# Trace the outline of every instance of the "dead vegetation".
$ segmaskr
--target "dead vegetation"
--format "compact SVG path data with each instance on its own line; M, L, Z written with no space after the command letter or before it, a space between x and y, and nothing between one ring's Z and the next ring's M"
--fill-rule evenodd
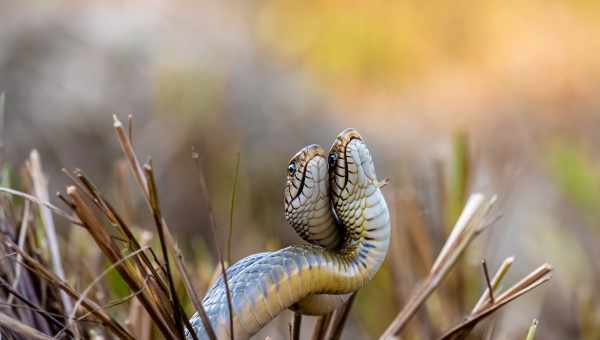
M132 211L119 210L82 170L63 170L72 183L57 195L66 208L60 208L51 203L39 155L34 150L20 175L20 183L10 183L8 177L3 177L0 216L1 228L0 297L3 306L0 312L0 323L3 337L11 339L111 338L144 340L154 338L183 339L186 329L197 338L188 320L191 311L198 310L211 339L216 339L200 303L202 294L198 287L206 288L207 282L196 283L185 259L162 213L151 159L140 164L132 144L133 124L130 116L127 129L115 116L114 127L127 165L154 223L153 230L142 230L131 221ZM469 170L468 153L461 141L457 145L458 179L453 182L456 197L451 199L456 211L451 217L456 220L435 260L428 259L428 254L436 248L433 237L418 229L410 229L413 256L401 257L407 248L394 239L390 255L391 269L395 277L413 269L412 278L421 275L406 263L420 257L421 269L429 265L425 278L417 285L401 293L402 309L380 337L385 340L400 337L413 338L423 334L423 324L429 325L427 336L443 339L465 339L484 318L493 317L500 308L550 279L551 265L544 264L507 289L501 289L505 275L515 259L508 257L490 278L486 262L482 262L482 274L469 272L461 259L473 240L498 220L495 197L474 194L467 198ZM452 287L462 289L469 276L478 278L485 289L463 320L437 334L431 312L423 314L423 306L431 295L447 282L446 278L453 269L460 274L448 280ZM332 314L318 318L312 334L301 334L302 316L296 314L290 322L290 338L340 339L356 298L356 292L345 306ZM82 230L90 236L80 245L61 242L57 235L54 220L55 216L69 223L72 229L71 243ZM221 252L215 231L216 227L210 206L212 238L219 262L214 275L223 272L231 257L231 237L225 250ZM197 156L193 156L198 167L198 190L206 199L208 191ZM124 283L128 294L115 299L108 281ZM237 174L231 197L229 236L233 231L233 218L237 181ZM66 258L75 246L86 248L77 258ZM535 320L526 339L533 339L537 325ZM464 296L456 293L453 303L460 304ZM409 322L419 314L417 325L410 329ZM486 338L492 338L494 329L492 324ZM443 307L442 312L460 310ZM398 202L392 201L389 206L398 208ZM240 170L238 154L236 172Z

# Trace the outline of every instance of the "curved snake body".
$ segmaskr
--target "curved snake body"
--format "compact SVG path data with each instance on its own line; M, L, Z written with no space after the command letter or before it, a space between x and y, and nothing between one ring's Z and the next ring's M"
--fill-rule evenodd
M228 281L232 297L234 334L236 339L245 339L254 334L282 311L295 305L304 313L306 308L317 312L320 304L335 304L344 300L326 294L348 294L365 285L376 273L384 260L389 244L390 224L388 208L381 192L370 153L362 138L355 130L347 129L338 135L329 153L329 182L321 169L323 156L316 145L305 148L304 163L291 166L286 185L286 218L305 240L316 244L289 246L278 251L256 254L243 259L228 269ZM219 338L229 338L229 312L223 280L219 278L208 291L202 303L212 325ZM190 320L200 339L207 337L200 319L196 313ZM338 221L331 215L329 205L321 202L330 198Z

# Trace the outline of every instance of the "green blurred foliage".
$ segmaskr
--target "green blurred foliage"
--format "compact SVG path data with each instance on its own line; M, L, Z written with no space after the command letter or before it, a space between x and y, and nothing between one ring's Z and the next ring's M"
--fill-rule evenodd
M590 155L580 148L573 144L566 141L557 141L550 145L547 152L546 157L550 172L560 189L576 207L580 209L587 215L596 219L600 217L600 212L598 208L600 205L600 167L598 163L592 159Z
M389 266L389 261L386 261L372 281L358 292L355 302L355 307L360 313L357 315L366 331L374 338L382 333L391 322L400 306L395 305L393 290L393 281Z

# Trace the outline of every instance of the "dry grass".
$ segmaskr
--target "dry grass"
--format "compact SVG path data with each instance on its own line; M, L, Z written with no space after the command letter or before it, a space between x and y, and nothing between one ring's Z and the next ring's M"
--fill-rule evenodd
M0 292L5 311L0 314L4 337L16 339L25 336L37 339L62 338L90 338L95 333L114 338L144 340L153 338L182 339L186 329L197 338L188 320L189 306L198 311L211 339L216 339L201 304L201 293L197 291L183 255L162 214L152 162L140 163L133 147L133 121L130 116L128 130L115 116L114 126L124 157L154 224L157 241L152 244L152 236L139 237L140 232L131 222L131 212L117 210L90 178L80 170L64 171L72 183L58 196L68 208L62 209L50 203L39 154L33 152L23 177L22 192L6 187L0 189L11 196L1 195L3 228L1 248L4 255L0 264ZM425 279L404 298L403 308L380 338L389 339L412 333L406 330L409 323L457 265L462 278L451 282L464 282L469 274L460 260L472 241L498 219L492 215L496 199L474 194L467 199L469 166L465 150L460 150L459 168L462 174L455 189L464 208L456 213L456 221L435 260L427 256L434 248L435 241L414 223L410 231L414 252L419 254L420 266L409 266L399 261L401 244L393 243L390 255L394 268L428 268ZM550 265L545 264L505 291L498 290L514 259L507 258L491 279L484 261L482 280L486 288L463 321L441 334L440 339L464 339L480 321L492 315L505 305L549 280ZM87 273L67 273L76 276L76 280L67 280L61 259L61 244L56 234L52 213L70 223L73 229L83 230L90 236L101 255L99 262L108 264L104 269L89 277L89 283L80 288ZM310 337L314 340L340 340L356 298L356 292L345 306L331 314L319 318ZM106 302L107 291L105 283L113 271L128 289L128 295L117 301ZM232 192L226 258L230 259L231 240L239 167L239 154ZM225 273L226 265L216 237L214 218L208 205L212 233L220 264L218 272ZM302 316L295 314L290 324L290 339L301 339ZM199 171L199 187L207 203L207 188L197 155L193 154ZM43 233L35 232L31 225L34 215L40 217ZM112 308L123 303L126 308L116 314ZM535 333L536 322L532 327L528 339ZM231 297L228 293L231 314ZM35 203L35 212L30 203Z

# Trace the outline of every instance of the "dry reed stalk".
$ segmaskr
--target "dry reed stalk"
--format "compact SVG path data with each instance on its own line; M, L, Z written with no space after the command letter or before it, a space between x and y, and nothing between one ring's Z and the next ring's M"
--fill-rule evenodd
M123 257L120 250L85 201L75 186L71 186L67 188L67 193L75 206L75 211L85 225L99 247L107 258L113 263L118 261ZM173 330L171 317L160 302L157 296L151 293L158 291L153 289L151 290L144 290L137 297L148 312L163 335L170 339L177 339ZM135 270L125 262L116 267L117 270L132 291L139 291L142 286L143 278L139 270Z
M27 337L28 339L41 340L53 340L53 338L15 319L10 317L4 313L0 312L0 325L20 334Z
M237 153L233 185L230 203L229 222L229 227L227 241L227 255L226 259L227 263L232 263L231 251L231 247L233 232L233 224L234 210L236 198L239 177L240 161L240 152Z
M56 274L49 270L42 264L35 259L24 252L20 252L17 247L13 247L13 249L22 255L23 261L22 265L26 266L31 271L35 273L40 278L44 280L53 286L66 292L71 298L76 300L80 298L80 294L67 283L56 276ZM84 298L81 303L81 306L97 318L102 324L113 332L117 336L122 339L133 340L137 340L126 330L100 306L88 298Z
M300 340L300 335L302 319L302 314L298 313L299 312L294 312L293 317L293 322L291 328L291 334L290 339L295 340Z
M332 318L332 313L329 313L325 315L320 317L319 317L316 323L313 331L312 340L320 340L325 339L326 334Z
M527 276L497 297L493 303L490 301L482 306L476 313L470 315L462 322L444 334L439 340L458 339L463 339L474 326L479 322L496 311L503 306L526 293L536 288L542 284L550 280L551 276L549 275L553 268L548 264L544 264L538 268Z
M168 267L168 259L169 253L175 258L177 258L177 253L181 254L166 222L160 214L152 170L151 166L147 167L141 166L135 153L131 139L133 118L129 115L129 135L126 134L122 124L115 115L113 117L115 130L121 146L128 162L133 175L141 190L148 206L155 219L155 222L159 231L159 235L165 261ZM166 268L172 305L177 323L183 322L190 332L192 337L197 338L195 333L184 314L175 291L172 282L172 275L170 268ZM198 303L201 318L208 335L212 338L211 333L214 334L212 327L209 323L202 305ZM177 261L177 266L181 276L186 276L185 270L181 261ZM228 298L230 313L231 315L231 308L230 294L225 273L224 275ZM233 321L231 317L230 324L231 330L233 335ZM152 179L152 183L148 184L150 179ZM191 287L186 284L186 289ZM168 246L168 254L166 246Z
M149 315L137 298L132 300L129 307L129 311L126 324L134 335L139 340L150 340L152 321ZM147 231L143 231L140 236L140 245L145 248L150 242L153 234ZM137 293L132 293L131 296L137 295Z
M352 307L358 291L354 291L346 303L334 313L331 326L329 331L328 340L339 340L343 331L351 309Z
M22 251L24 251L25 244L28 227L29 223L30 206L30 202L25 199L24 204L23 215L19 232L18 243L17 241L18 248ZM13 282L11 286L14 291L17 291L21 276L22 268L18 263L22 261L22 256L19 254L17 254L17 263L15 267L15 276ZM15 295L10 295L6 301L7 304L11 304Z
M469 199L465 207L436 260L424 284L419 287L411 296L409 301L379 339L388 339L398 335L414 315L418 309L435 289L450 270L460 256L473 239L481 233L487 226L484 222L495 202L495 196L490 199L485 199L483 195L479 194L474 194Z

